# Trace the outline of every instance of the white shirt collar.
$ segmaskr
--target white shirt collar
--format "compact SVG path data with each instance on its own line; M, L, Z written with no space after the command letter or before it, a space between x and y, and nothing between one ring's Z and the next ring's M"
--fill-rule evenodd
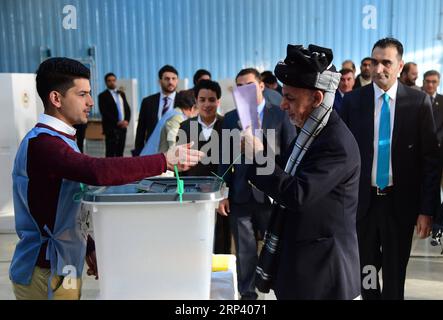
M41 114L38 119L38 123L46 125L60 132L62 132L68 135L75 136L76 132L76 129L59 119L49 115L45 114Z
M117 88L113 90L109 89L108 89L111 93L116 94L118 93L118 89Z
M398 80L396 80L396 81L391 88L387 91L386 92L379 87L375 82L373 82L374 92L375 98L378 99L384 94L387 93L391 100L396 100L396 96L398 87Z
M260 115L262 113L265 107L266 103L265 99L263 99L262 103L260 103L257 107L257 111Z
M174 92L169 95L166 95L162 92L160 92L160 101L161 101L165 98L163 97L167 97L169 101L170 100L175 100L176 94L175 90Z
M201 119L200 115L198 115L198 124L199 122L202 126L202 128L206 129L213 128L215 124L215 123L217 120L217 115L214 120L210 125L206 125Z

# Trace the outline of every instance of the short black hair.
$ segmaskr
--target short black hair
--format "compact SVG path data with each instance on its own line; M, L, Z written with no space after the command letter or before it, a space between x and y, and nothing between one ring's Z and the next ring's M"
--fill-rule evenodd
M245 75L249 74L253 74L258 82L262 82L261 76L257 69L253 68L244 68L246 69L242 69L237 75L235 79L237 81L238 78Z
M193 77L193 82L194 86L197 85L197 84L199 80L202 76L207 75L210 77L208 78L212 78L212 77L211 73L207 70L203 69L200 69L196 71Z
M435 70L430 70L426 72L425 71L423 78L424 79L425 79L430 76L436 76L440 79L441 76L439 72Z
M178 72L173 66L169 65L165 65L159 70L158 75L159 79L162 79L163 74L166 72L171 72L177 75L178 78Z
M108 78L112 76L116 78L117 78L115 74L111 72L109 73L107 73L104 78L105 82L106 82Z
M339 71L339 72L342 76L347 74L350 73L354 74L354 71L352 69L346 68L344 68Z
M175 107L178 107L183 110L188 110L192 108L195 104L195 98L193 92L193 90L186 90L178 92L174 101Z
M197 100L199 92L199 91L203 89L214 91L216 94L217 99L220 99L221 97L221 89L220 85L216 82L211 80L201 80L194 88L194 95Z
M392 47L396 48L397 51L400 58L400 60L403 56L404 50L402 43L398 40L394 38L389 37L378 40L376 43L375 43L372 49L373 52L375 48L378 47L383 49L388 47Z
M369 61L372 62L372 58L370 57L366 57L361 60L361 64L362 66L365 61Z
M261 78L264 83L269 84L273 84L277 83L277 79L275 75L270 71L265 71L261 73Z
M79 78L90 79L90 70L80 62L75 60L63 57L53 57L55 58L50 58L41 63L37 71L36 84L37 91L46 109L49 103L49 94L53 91L57 91L63 95L71 88L74 86L74 80Z

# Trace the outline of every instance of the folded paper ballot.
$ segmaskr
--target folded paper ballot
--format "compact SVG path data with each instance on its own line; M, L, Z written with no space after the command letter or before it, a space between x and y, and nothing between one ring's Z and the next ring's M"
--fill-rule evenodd
M241 123L242 129L245 129L250 126L253 133L255 130L260 128L259 123L259 116L257 110L257 86L253 83L251 84L245 85L234 88L233 92L233 96L239 118Z

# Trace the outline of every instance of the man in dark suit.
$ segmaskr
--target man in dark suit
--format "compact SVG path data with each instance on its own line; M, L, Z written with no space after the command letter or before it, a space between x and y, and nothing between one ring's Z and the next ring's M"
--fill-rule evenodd
M235 244L237 261L238 288L242 299L256 299L257 295L255 291L255 271L258 259L257 254L257 244L256 233L258 233L258 238L262 238L268 223L270 212L270 201L263 193L250 186L247 177L248 166L243 159L235 164L232 170L228 169L240 153L228 152L232 157L227 164L222 154L227 154L225 147L234 150L233 141L240 138L240 123L237 110L232 110L225 115L222 128L232 133L233 137L228 147L223 145L218 173L224 177L229 189L228 198L220 202L218 212L223 215L228 215ZM288 148L290 143L296 134L295 128L291 125L287 116L279 107L271 104L263 98L264 85L259 72L255 69L249 68L240 71L236 78L236 85L240 86L254 83L257 88L257 110L259 119L265 134L267 130L275 130L275 144L272 151L278 159Z
M431 102L427 95L402 84L396 79L403 67L403 46L397 39L387 38L378 41L372 49L373 84L353 91L344 97L341 116L355 137L359 146L362 164L359 191L359 201L357 217L357 228L359 245L362 283L362 295L364 299L404 299L404 285L415 224L419 238L427 238L430 232L432 218L439 203L440 168L437 141L432 117ZM383 277L383 288L381 291L377 273L381 268Z
M404 85L415 89L421 91L421 88L416 85L416 81L418 78L418 67L416 63L414 62L409 62L404 65L404 66L401 72L399 80Z
M135 144L135 148L132 152L134 156L139 155L155 128L156 124L161 118L170 108L174 108L174 102L176 95L176 91L178 80L178 71L173 66L165 65L158 72L159 81L161 92L154 94L143 99L140 110L138 123L136 133Z
M353 88L355 81L354 74L352 70L350 69L341 69L340 72L341 76L338 88L336 91L335 96L333 107L336 112L340 112L344 95L349 92L353 90Z
M425 73L423 77L423 91L429 95L431 100L432 105L434 122L436 127L437 139L439 144L442 162L443 160L443 95L437 93L437 89L440 84L440 73L435 70L430 70Z
M361 61L361 65L360 68L361 72L356 78L355 83L353 89L356 89L367 85L371 83L372 81L371 77L372 71L372 64L371 59L370 57L366 57Z
M104 91L98 96L99 108L102 118L102 122L103 132L105 136L106 153L106 157L119 157L123 156L126 138L126 134L130 119L131 114L129 105L124 92L117 90L116 77L112 72L105 75L105 82L108 89Z
M213 176L213 173L217 173L219 160L218 153L222 130L222 123L223 117L217 114L217 110L220 104L221 93L221 89L218 83L210 80L199 80L196 84L193 90L199 115L199 116L188 119L181 123L179 133L177 137L177 144L182 144L194 142L193 148L200 150L205 150L207 156L198 164L188 172L183 175L194 176ZM231 242L231 236L228 217L217 215L214 237L214 254L230 254Z
M308 49L298 46L288 45L288 54L286 60L277 64L275 74L283 84L283 99L281 107L289 116L291 122L300 132L280 165L276 165L275 171L270 175L260 175L257 170L259 166L250 168L249 175L252 183L274 199L283 209L273 212L273 222L276 215L281 215L281 233L272 235L278 237L276 270L274 276L273 288L278 299L357 299L360 294L360 277L357 238L355 222L358 199L358 185L360 169L360 160L357 143L351 133L332 107L334 96L340 77L331 64L332 58L332 50L311 45ZM255 138L251 135L245 134L246 145L252 145L257 154L263 147L255 147ZM266 245L264 253L271 252ZM263 270L257 269L257 273L261 276ZM268 245L273 246L271 240Z
M440 154L440 163L443 164L443 95L437 93L437 89L440 84L440 79L441 77L439 72L435 70L426 71L423 77L423 91L430 96L433 112L433 117L436 130ZM439 229L442 229L443 223L443 205L441 205L438 213L437 213L433 222L433 237L437 233ZM443 186L443 180L441 183L441 189Z
M208 150L207 157L209 161L212 155L212 151L219 148L219 141L221 137L221 130L223 117L217 114L217 110L220 104L221 93L221 89L218 83L210 80L201 80L194 88L197 110L198 108L198 116L183 121L180 125L180 130L177 136L177 145L194 142L193 148L200 150L205 147ZM200 163L185 174L189 176L213 176L212 172L217 174L218 170L218 157L216 161L212 161L205 163Z

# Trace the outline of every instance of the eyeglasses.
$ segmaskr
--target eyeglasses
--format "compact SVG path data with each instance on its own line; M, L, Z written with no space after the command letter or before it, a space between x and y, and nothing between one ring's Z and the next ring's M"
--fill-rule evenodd
M430 84L437 84L438 82L438 80L424 80L425 83Z

